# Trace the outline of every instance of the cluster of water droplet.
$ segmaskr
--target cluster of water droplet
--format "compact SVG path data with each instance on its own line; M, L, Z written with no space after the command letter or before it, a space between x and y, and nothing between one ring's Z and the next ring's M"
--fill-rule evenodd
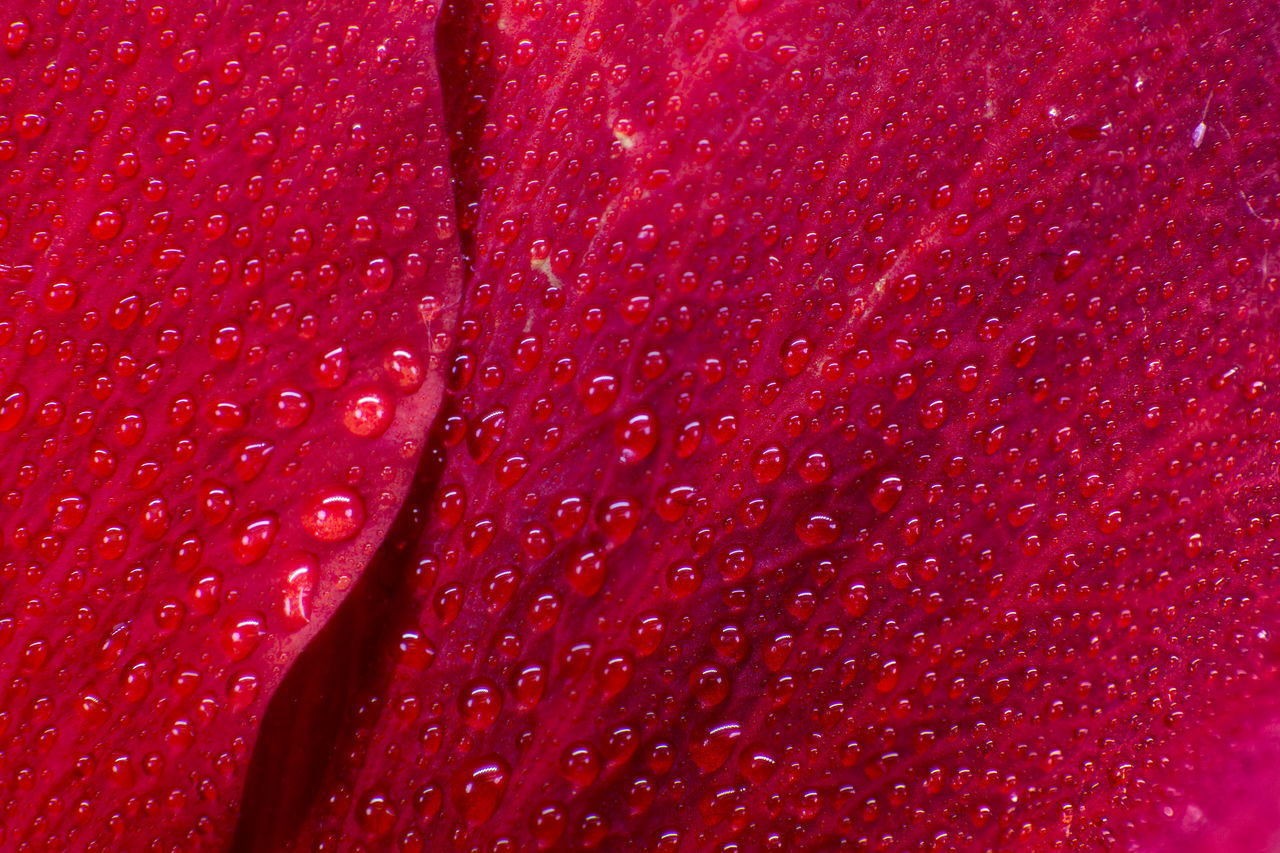
M1217 112L1237 136L1236 148L1198 149L1193 181L1174 115L1209 91L1210 52L1176 63L1156 43L1083 58L1088 33L1140 25L1093 9L1074 22L947 3L934 7L758 2L570 7L519 1L458 11L441 38L470 271L441 436L445 456L415 558L411 620L359 710L301 849L514 850L1046 849L1082 838L1101 845L1168 803L1165 787L1205 762L1203 725L1235 710L1272 668L1264 625L1275 609L1252 593L1274 575L1274 485L1257 477L1276 460L1274 333L1252 306L1275 286L1246 237L1260 233L1231 195L1251 126L1247 104Z
M417 23L370 8L277 2L213 4L51 1L11 6L1 20L0 133L0 561L5 590L0 612L0 645L8 675L0 719L4 849L176 849L187 836L228 836L258 712L318 612L326 616L401 500L439 397L439 352L447 347L459 279L440 125L429 120L438 95L429 42Z
M404 597L309 818L292 839L300 849L529 850L1039 849L1115 841L1164 811L1179 821L1203 769L1223 758L1214 723L1267 718L1257 686L1274 677L1277 365L1269 256L1275 217L1274 84L1255 76L1265 49L1213 35L1256 30L1250 2L1169 13L1112 3L1053 14L947 2L919 5L751 0L560 5L533 0L452 6L438 40L431 3L114 4L52 0L0 22L8 65L1 66L0 327L0 646L8 666L0 723L5 847L162 850L224 841L264 696L366 560L409 485L443 375L450 396L408 516L423 525L384 552L403 564ZM459 317L453 208L456 199L468 267ZM433 53L441 50L446 122L438 122Z

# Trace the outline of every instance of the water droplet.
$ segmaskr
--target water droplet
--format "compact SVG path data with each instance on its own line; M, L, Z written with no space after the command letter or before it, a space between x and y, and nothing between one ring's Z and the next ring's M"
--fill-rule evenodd
M752 473L757 483L764 485L772 482L779 478L785 471L788 459L785 449L777 445L771 445L760 449L756 454L752 466Z
M359 533L365 522L365 509L363 501L357 493L349 489L335 488L316 493L305 501L301 510L302 525L308 534L321 542L338 542L351 539Z
M240 564L252 564L262 559L270 548L278 531L279 523L275 513L265 512L248 517L239 523L233 536L232 547L235 558Z
M619 452L619 460L624 464L634 464L648 457L656 447L658 439L658 420L652 412L638 411L618 423L615 432L615 442Z
M283 577L283 583L280 589L280 611L285 629L296 632L310 623L313 610L313 597L317 574L317 564L314 556L303 552L298 552L283 560L276 569Z
M498 755L491 754L465 763L454 774L452 780L452 795L458 811L467 823L474 826L485 822L493 815L504 797L509 782L510 768L506 761Z
M291 387L285 387L278 390L268 398L268 408L276 425L282 429L295 429L307 421L312 410L313 402L310 394L302 389Z
M397 812L386 794L379 791L370 791L361 798L356 813L356 818L359 825L367 834L377 837L384 836L394 828L397 818Z
M872 491L871 502L876 511L883 514L891 511L897 504L902 494L904 487L900 477L891 474L883 476Z
M257 647L262 639L264 631L264 621L259 614L244 614L230 620L224 627L222 635L222 647L227 656L234 661L242 660L250 655Z
M388 395L375 389L365 389L350 396L343 408L342 421L345 428L355 436L371 438L379 436L386 432L393 420L395 411L395 403Z
M723 722L706 729L699 735L694 737L689 744L689 753L694 762L705 774L718 769L727 761L732 752L736 741L741 735L741 725L735 722Z
M800 517L796 524L796 532L799 539L807 546L816 547L831 544L839 537L840 525L831 515L824 513L814 513Z
M91 236L100 241L108 241L113 239L121 233L124 223L123 215L117 210L111 209L104 209L96 214L90 223L89 230Z
M495 722L502 709L503 697L501 690L495 683L487 679L476 679L465 688L459 699L459 709L463 719L470 727L477 729L489 728Z

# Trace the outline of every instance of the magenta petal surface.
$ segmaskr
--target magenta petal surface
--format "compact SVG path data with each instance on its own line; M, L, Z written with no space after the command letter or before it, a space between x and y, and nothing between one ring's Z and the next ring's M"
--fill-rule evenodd
M1048 850L1261 848L1274 824L1225 794L1264 779L1276 715L1277 342L1274 247L1277 215L1276 21L1268 3L1141 4L665 2L455 4L441 26L441 62L469 269L435 465L409 503L421 527L390 543L382 655L363 669L322 789L302 815L263 809L282 837L304 850Z
M1269 0L1009 4L992 0L639 0L635 2L119 2L42 0L0 14L0 684L0 846L6 850L467 851L1266 851L1276 844L1280 376L1275 246L1280 222L1280 18Z
M10 4L0 15L0 446L0 654L5 677L0 718L0 846L7 850L214 850L226 844L261 712L284 671L359 575L400 507L440 401L460 278L433 44L434 11L426 5L258 2L48 2Z

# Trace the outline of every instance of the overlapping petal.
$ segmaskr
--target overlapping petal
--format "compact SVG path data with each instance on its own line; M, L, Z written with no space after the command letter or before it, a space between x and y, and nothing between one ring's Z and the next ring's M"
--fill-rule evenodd
M1235 795L1274 749L1276 596L1276 199L1275 24L1262 3L1040 5L744 2L456 5L442 31L442 65L470 269L435 470L424 474L404 536L387 546L380 662L349 670L350 713L327 728L337 745L324 786L254 814L299 849L908 850L1214 848L1226 836L1259 850Z
M443 367L461 280L434 56L432 8L398 3L393 14L375 4L42 2L10 5L0 20L6 38L0 64L0 273L5 298L0 312L0 639L5 677L0 728L0 847L9 850L209 850L227 842L261 712L285 669L332 611L374 552L403 500L443 391Z

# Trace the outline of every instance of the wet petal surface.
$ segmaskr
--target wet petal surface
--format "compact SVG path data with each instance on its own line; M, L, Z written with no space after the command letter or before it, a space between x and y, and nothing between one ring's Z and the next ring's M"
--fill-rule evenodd
M440 401L460 279L429 9L407 5L396 15L358 4L41 2L11 5L0 21L5 37L0 75L0 274L5 298L0 313L0 648L6 675L0 721L2 847L14 850L215 849L228 841L260 715L283 672L357 578L400 507Z
M1263 0L1205 0L1178 8L1115 0L1088 5L680 0L630 4L452 3L439 14L427 4L319 3L127 8L55 2L7 25L0 146L7 181L0 251L7 314L0 315L2 645L11 669L0 727L6 831L32 848L304 850L1268 850L1276 742L1277 315L1273 256L1280 214L1276 15Z
M1180 11L1124 2L1014 10L999 4L737 3L459 5L445 23L442 62L470 271L437 456L422 474L403 535L387 543L382 583L368 594L385 615L379 666L354 665L334 688L332 655L297 676L300 696L340 688L353 711L326 729L336 744L325 784L273 812L271 795L245 819L272 824L299 849L510 850L1108 849L1119 843L1195 850L1259 835L1225 790L1256 775L1274 746L1276 457L1276 135L1274 26L1261 3L1206 3Z

